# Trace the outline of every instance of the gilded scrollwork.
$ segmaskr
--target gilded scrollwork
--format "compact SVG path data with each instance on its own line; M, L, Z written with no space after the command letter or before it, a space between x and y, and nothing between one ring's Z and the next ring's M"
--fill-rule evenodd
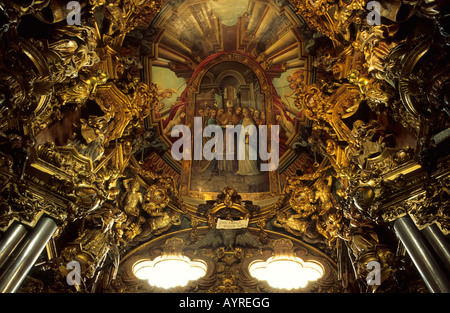
M202 30L202 40L212 41L209 47L188 46L184 37L172 38L178 49L169 48L163 30L150 26L164 3L159 0L81 0L83 18L81 25L66 25L68 10L64 1L54 0L15 1L5 0L0 6L0 229L4 231L16 220L32 228L41 216L46 215L57 221L58 229L52 240L63 248L58 255L48 257L38 270L53 274L59 281L51 286L30 274L22 291L140 292L161 291L137 280L130 268L138 258L158 255L171 249L177 253L206 260L208 272L203 278L176 290L191 292L273 292L279 291L251 277L247 268L252 260L266 260L283 248L292 255L319 260L324 264L325 278L301 291L340 291L377 292L385 290L404 291L392 278L405 269L396 263L402 256L392 253L396 238L387 244L382 233L393 232L391 225L400 217L409 215L419 229L435 223L445 235L449 235L448 146L450 69L447 56L450 39L442 0L380 0L382 25L369 25L367 0L339 0L291 1L292 11L301 17L302 26L291 31L297 38L310 31L312 39L293 44L288 37L275 36L244 49L246 40L272 25L267 11L258 23L246 12L238 21L238 30L252 24L255 28L253 34L245 34L233 45L239 53L224 53L216 62L230 61L249 65L261 82L273 80L290 69L287 88L296 107L288 110L308 129L299 141L310 161L298 166L293 162L301 159L292 149L282 161L283 182L271 181L283 187L279 198L265 197L252 202L241 197L239 188L228 186L214 199L196 202L186 198L190 176L185 176L187 167L169 158L167 136L174 125L181 123L193 106L178 111L166 125L161 118L163 103L175 94L180 97L165 109L172 109L181 101L195 96L206 69L198 69L185 93L179 94L177 89L158 86L152 81L153 69L170 69L186 81L201 60L200 50L216 50L215 38L227 37L231 27L217 33L194 18L196 28ZM64 265L75 260L82 265L82 284L71 288L64 282L68 272ZM373 260L381 265L381 286L367 285L368 265ZM48 25L48 33L34 35L21 21L30 18ZM283 115L276 122L293 138L303 131ZM127 46L127 35L137 28L144 30L138 47ZM176 14L182 1L169 1L160 19ZM263 90L271 109L275 108L269 83L251 86ZM267 49L273 42L299 59L284 59L285 54ZM166 164L163 172L148 155L150 151ZM279 13L288 9L287 1L273 1ZM293 64L312 64L314 68L294 69ZM150 49L143 54L143 41ZM254 7L264 6L263 0Z
M84 80L82 79L74 85L69 86L65 86L58 90L57 97L59 93L60 105L64 105L67 103L74 103L78 106L84 105L90 96L95 93L97 86L106 83L109 77L105 72L99 72L94 75Z
M91 12L95 12L96 8L101 8L101 11L108 21L109 22L109 26L103 34L102 41L114 49L119 49L126 34L140 25L142 27L149 24L151 20L160 9L162 4L162 0L119 0L108 2L101 0L94 0L90 2L91 6Z
M125 215L120 209L106 205L86 216L84 223L84 227L81 228L78 236L74 241L66 246L61 252L62 259L67 263L75 260L81 263L82 272L82 276L86 281L94 277L97 271L97 267L106 260L107 256L115 259L119 257L118 250L118 243L122 234L120 226L125 220ZM115 265L119 264L116 260Z
M97 92L95 96L95 100L106 116L110 118L108 136L104 139L109 142L130 134L133 127L141 126L142 120L150 114L150 112L155 106L157 102L157 88L153 85L148 85L140 82L133 85L133 94L124 94L114 83L109 83L98 87Z
M381 217L386 221L393 221L398 218L407 215L411 217L419 229L422 229L432 224L436 224L444 234L449 234L449 223L448 206L449 195L447 185L449 179L445 178L443 180L437 181L432 181L420 191L418 195L409 197L408 199L399 204L388 207L382 210Z

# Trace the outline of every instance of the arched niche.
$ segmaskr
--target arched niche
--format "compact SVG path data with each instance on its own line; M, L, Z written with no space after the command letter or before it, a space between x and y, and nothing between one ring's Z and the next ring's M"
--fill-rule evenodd
M242 107L265 112L264 124L268 126L268 135L271 131L271 125L275 124L273 87L266 74L257 61L248 56L238 52L230 52L228 53L220 53L202 66L191 79L190 83L187 88L186 125L194 132L194 117L198 116L215 107L216 111L222 110L228 110L226 104L228 100L232 101L235 108ZM279 175L278 169L250 176L240 175L233 175L233 170L237 171L235 165L221 166L227 170L221 171L219 166L199 162L192 160L182 160L180 187L180 194L186 197L205 200L215 199L216 195L222 191L224 187L233 187L247 200L261 200L278 196L280 192ZM223 90L228 86L221 84L226 79L230 80L229 84L236 88L237 98L232 97ZM269 134L267 146L270 147L272 141ZM215 77L214 83L210 84L212 77ZM193 139L191 145L193 152L194 146ZM211 173L204 174L207 168ZM219 168L216 173L214 166Z

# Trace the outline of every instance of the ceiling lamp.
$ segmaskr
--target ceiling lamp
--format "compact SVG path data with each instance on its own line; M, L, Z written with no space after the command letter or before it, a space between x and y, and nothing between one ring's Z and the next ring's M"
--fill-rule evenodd
M207 266L205 262L200 260L191 260L187 257L182 255L180 249L167 249L162 255L157 257L153 260L140 260L133 265L133 273L138 279L145 280L152 286L164 288L182 287L187 285L189 281L194 281L204 276L207 271ZM174 239L169 245L173 243Z
M177 255L164 255L156 258L153 261L147 260L140 261L134 264L133 271L136 277L142 280L147 280L150 285L167 289L179 286L186 286L189 281L197 280L206 274L206 264L202 261L191 261L188 257Z
M292 243L288 240L282 239L274 243L275 255L265 261L261 260L256 260L249 265L249 271L252 277L262 281L266 281L271 287L281 289L287 289L287 290L303 288L310 282L315 281L323 277L324 269L320 263L315 261L304 261L300 258L295 256L292 251Z

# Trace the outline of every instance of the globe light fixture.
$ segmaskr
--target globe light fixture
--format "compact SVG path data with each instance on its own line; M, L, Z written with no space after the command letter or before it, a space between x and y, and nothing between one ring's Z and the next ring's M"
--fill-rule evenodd
M146 259L140 260L135 263L132 268L133 273L138 279L147 280L150 285L167 289L175 287L181 287L185 286L191 281L196 280L206 275L207 270L207 266L205 262L201 260L192 260L181 253L183 245L183 241L178 238L173 238L166 241L163 254L152 260Z
M205 262L199 260L191 261L188 257L180 255L173 255L169 254L156 257L153 261L149 260L144 260L136 262L133 267L134 276L142 280L147 280L150 285L167 289L180 286L186 286L189 281L193 281L203 277L206 273L207 267Z
M305 261L294 255L291 250L292 244L290 241L282 239L275 243L275 255L269 258L265 261L261 260L257 260L250 263L249 268L250 275L258 280L265 281L273 288L292 290L306 287L308 283L320 279L324 274L324 268L319 262L313 261Z

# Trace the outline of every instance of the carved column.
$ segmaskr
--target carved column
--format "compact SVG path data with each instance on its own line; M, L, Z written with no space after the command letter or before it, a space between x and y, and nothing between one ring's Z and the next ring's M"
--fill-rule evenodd
M404 216L395 221L394 226L395 231L403 244L429 290L434 293L450 293L450 284L445 274L433 256L422 236L412 220L408 216Z
M421 231L424 236L427 240L442 262L448 271L450 272L450 245L448 241L442 232L436 224L431 224Z
M0 293L12 293L16 292L26 277L57 228L56 222L52 219L48 217L42 217L38 222L29 236L26 240L20 252L14 260L8 265L0 279Z
M27 233L27 229L21 224L16 222L11 224L1 239L0 244L0 270L5 265L13 253L19 245Z

